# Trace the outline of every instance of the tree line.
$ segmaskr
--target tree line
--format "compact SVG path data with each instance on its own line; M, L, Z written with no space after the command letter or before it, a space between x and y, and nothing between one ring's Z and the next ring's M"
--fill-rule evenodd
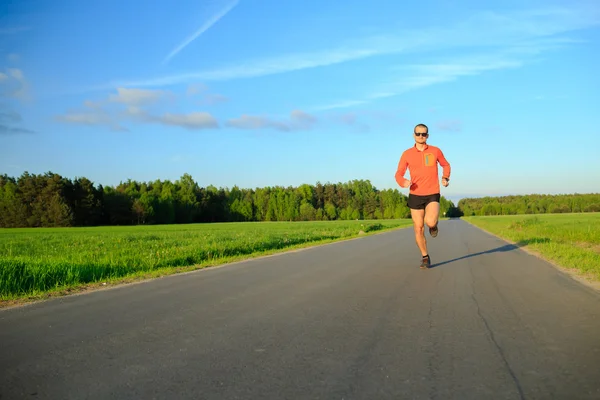
M540 214L549 213L570 213L593 212L600 212L600 193L593 193L591 194L570 194L550 195L538 194L472 198L466 198L459 200L458 205L461 215L469 216L492 215Z
M295 187L276 186L251 189L239 188L218 188L212 185L200 187L189 174L184 174L178 181L158 180L150 182L127 181L115 186L96 185L85 177L78 177L72 180L51 172L37 175L26 172L17 178L0 175L0 227L59 227L113 225L168 224L212 222L261 221L290 221L388 219L410 218L410 211L407 205L407 196L394 189L377 190L368 180L353 180L345 183L305 184ZM442 196L440 207L443 215L459 214L454 204Z

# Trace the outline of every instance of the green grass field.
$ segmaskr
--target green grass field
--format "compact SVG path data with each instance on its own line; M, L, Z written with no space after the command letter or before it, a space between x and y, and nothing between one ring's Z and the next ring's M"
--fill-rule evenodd
M600 213L583 213L581 214L553 214L506 216L464 217L463 219L498 236L516 243L537 253L541 256L583 277L596 281L600 281Z
M277 252L282 250L309 246L358 236L361 230L366 234L410 225L412 220L353 221L229 223L119 227L67 228L0 229L0 303L22 299L34 299L68 292L103 283L115 283L159 276Z
M228 262L359 236L361 230L369 234L384 230L410 226L411 219L405 220L230 223L118 227L72 228L0 229L0 306L16 301L38 299L98 286L154 277L222 264ZM600 281L600 213L577 214L463 217L469 222L499 236L535 251L544 257L583 276Z

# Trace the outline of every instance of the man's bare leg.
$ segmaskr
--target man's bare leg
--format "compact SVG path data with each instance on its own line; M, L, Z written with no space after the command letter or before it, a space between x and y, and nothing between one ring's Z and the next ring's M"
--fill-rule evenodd
M431 202L426 206L424 219L425 223L429 228L429 231L432 237L436 237L438 232L437 226L439 217L440 206L439 202Z
M411 215L413 222L414 229L416 242L423 256L428 255L427 250L426 239L424 233L424 224L425 210L411 209Z

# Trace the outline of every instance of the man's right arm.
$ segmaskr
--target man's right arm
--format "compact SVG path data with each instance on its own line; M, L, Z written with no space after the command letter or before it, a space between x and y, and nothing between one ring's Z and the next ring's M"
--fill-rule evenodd
M406 154L407 153L403 153L399 161L395 175L395 179L399 186L404 187L402 188L408 187L408 185L410 181L404 178L408 165Z

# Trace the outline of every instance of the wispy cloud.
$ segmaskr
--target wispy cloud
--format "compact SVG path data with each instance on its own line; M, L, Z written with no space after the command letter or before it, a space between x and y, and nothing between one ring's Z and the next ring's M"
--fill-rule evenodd
M8 35L15 34L26 31L31 29L31 27L27 26L15 26L11 27L4 27L0 28L0 35Z
M496 125L492 125L488 126L485 126L481 127L481 131L490 134L496 134L501 133L503 129L500 126Z
M10 110L0 110L0 135L12 135L27 134L31 134L35 133L34 131L14 125L22 122L22 118L20 114L14 111Z
M343 62L369 57L377 54L377 50L366 49L339 49L313 53L293 54L249 61L226 67L206 70L190 73L171 75L157 78L129 81L114 82L108 86L157 87L199 81L223 81L235 79L257 77L337 64Z
M28 83L22 70L15 68L6 68L4 72L0 72L0 98L4 98L13 101L15 100L24 101L28 100ZM8 135L31 134L36 132L16 125L22 123L22 118L21 114L9 108L8 104L0 104L0 135Z
M563 100L568 99L568 96L564 95L557 95L551 94L549 95L538 95L534 97L534 100L542 101L545 100Z
M290 114L289 120L285 120L281 121L262 116L242 115L241 117L231 119L226 122L226 126L239 129L251 130L266 129L272 129L285 132L310 129L316 124L317 120L314 116L300 110L293 110Z
M351 127L362 133L370 131L370 126L367 124L359 120L359 115L355 112L350 112L332 116L334 121Z
M297 129L308 129L312 128L317 121L316 117L305 112L300 110L295 110L291 112L290 116L292 124L292 128Z
M314 106L311 110L327 110L347 108L368 103L375 99L396 96L416 89L447 82L453 81L461 77L476 75L488 71L512 68L517 68L523 65L524 61L507 53L503 52L496 54L478 54L441 60L436 63L403 65L396 68L382 85L386 90L385 92L377 89L372 93L365 94L363 98L347 99L332 103Z
M16 63L21 60L19 54L13 53L11 53L6 56L6 57L8 61L12 63Z
M513 46L534 41L538 49L553 47L567 44L570 39L556 36L600 24L600 12L583 8L550 7L542 9L501 14L494 12L479 13L465 20L445 28L433 28L409 30L350 41L337 47L323 50L279 55L238 62L233 65L187 73L176 74L153 78L120 81L110 85L142 87L162 86L199 81L215 81L257 77L328 66L378 56L403 53L429 52L435 50L479 48L483 46ZM372 94L387 97L387 91Z
M435 127L439 130L443 131L447 131L458 132L462 130L462 121L458 120L441 120L443 121L438 121L435 125Z
M339 111L327 111L321 114L319 114L321 118L336 124L351 128L356 131L362 133L370 131L372 126L384 121L390 123L401 123L404 119L403 114L399 109L395 111L390 111L361 109L359 110L355 110L343 112Z
M28 98L28 93L29 85L22 70L17 68L6 68L4 72L0 72L0 96L10 97L24 100Z
M121 125L117 117L100 107L96 107L95 103L87 102L85 110L77 111L73 110L61 115L55 117L56 121L69 124L92 126L107 126L110 130L118 132L127 132L129 130Z
M205 84L197 83L188 86L186 93L188 97L199 97L196 104L209 105L213 105L230 101L228 97L220 94L212 93L207 92L208 88Z
M238 4L239 0L235 0L231 1L228 1L222 9L202 24L198 30L197 30L174 49L171 51L163 61L163 63L166 63L187 46L193 41L217 22L222 18L228 13Z
M21 122L22 118L20 114L16 112L8 110L6 111L0 111L0 123L14 123Z
M35 132L31 130L23 128L5 125L4 124L0 124L0 135L13 135L30 134L34 134Z
M391 85L391 92L396 95L416 88L429 86L433 84L447 82L455 80L460 77L465 76L477 75L487 71L521 67L525 62L517 57L511 57L504 54L477 54L469 56L450 59L428 64L414 64L407 66L402 66L399 70L398 76Z
M178 154L176 154L168 158L168 160L169 162L178 163L191 160L191 157L190 157L186 155Z
M199 83L195 83L189 85L186 92L188 96L193 96L203 92L207 90L208 88L205 84Z
M219 94L206 94L200 101L201 104L212 105L220 104L221 103L225 103L229 101L229 97Z
M312 111L325 111L335 109L346 108L364 104L368 103L368 100L364 99L360 100L341 100L336 102L324 104L325 105L319 105L311 108Z
M20 165L14 164L11 164L7 165L7 167L14 170L14 169L19 170L23 170L24 168Z

